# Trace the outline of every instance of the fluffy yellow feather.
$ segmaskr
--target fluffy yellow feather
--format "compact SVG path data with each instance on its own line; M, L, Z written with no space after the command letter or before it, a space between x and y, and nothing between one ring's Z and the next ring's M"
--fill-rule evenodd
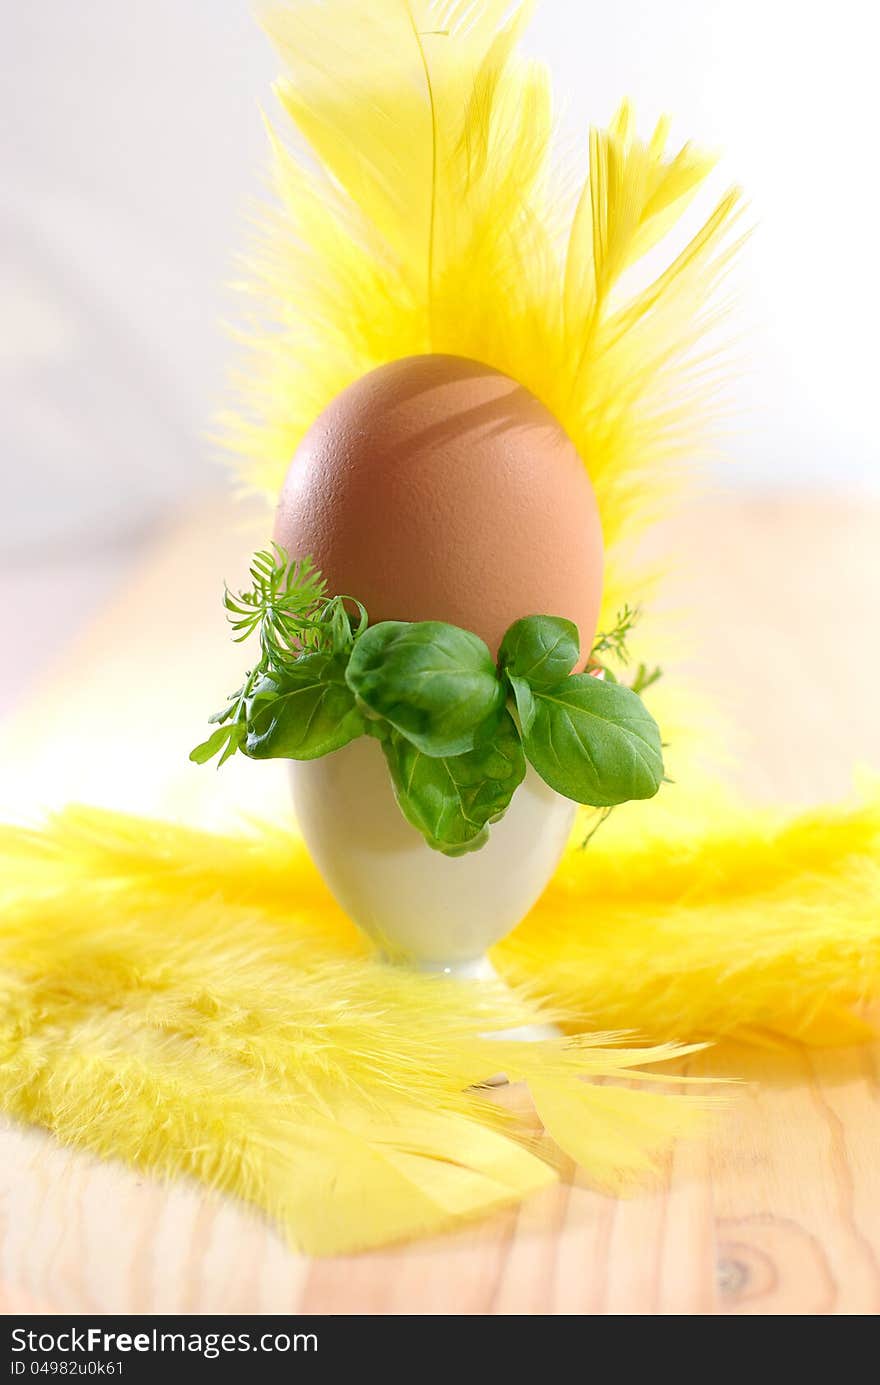
M498 1032L556 1014L519 991L411 973L364 956L356 932L336 910L296 843L277 831L232 840L111 813L71 809L42 833L9 828L0 832L0 1107L11 1115L49 1127L61 1140L162 1175L189 1174L254 1204L279 1221L294 1244L312 1253L335 1253L445 1229L455 1221L513 1203L556 1180L559 1151L586 1162L596 1184L614 1188L649 1168L671 1139L699 1125L706 1101L583 1080L642 1077L641 1068L688 1054L687 1046L625 1047L614 1034L526 1043L507 1040ZM504 1110L477 1086L500 1070L532 1087L551 1144L539 1142L534 1122Z
M653 1040L735 1038L760 1042L795 1038L808 1043L853 1042L875 1034L865 1019L865 1008L880 997L880 799L876 794L860 806L818 809L792 816L737 801L709 781L693 779L643 811L635 804L616 811L584 850L571 849L532 915L498 950L498 967L512 979L534 978L538 991L562 1005L579 1025L634 1029Z
M581 1164L595 1185L617 1191L653 1165L671 1139L700 1125L707 1100L644 1087L654 1064L688 1054L683 1040L730 1035L748 1039L853 1040L868 1031L859 1009L880 994L880 805L778 821L732 803L712 802L709 828L696 826L709 801L700 795L635 836L619 814L583 852L575 839L545 899L493 956L514 990L410 973L369 958L360 936L328 895L297 839L274 827L231 838L97 810L69 809L41 830L0 829L0 1106L12 1116L46 1125L65 1141L160 1174L188 1173L257 1205L280 1222L294 1243L314 1253L334 1253L444 1229L457 1221L522 1199L557 1178L557 1148ZM501 1069L527 1085L550 1142L538 1142L534 1124L493 1104L475 1085ZM572 1035L568 1040L521 1043L488 1036L538 1019L556 1018ZM621 1043L624 1028L654 1041L647 1049ZM606 1032L577 1036L585 1022Z
M711 348L695 349L714 319L714 291L736 245L728 234L738 212L738 192L727 192L692 239L676 251L657 249L702 185L714 161L689 145L667 155L668 122L662 119L648 142L637 137L632 109L625 103L608 129L591 131L579 183L554 150L549 82L543 66L518 52L517 41L530 7L503 0L333 0L299 0L265 6L265 23L286 64L277 94L291 125L272 137L278 208L268 216L247 279L250 347L240 381L241 410L224 425L246 483L274 497L301 438L321 410L348 384L387 360L433 351L475 358L521 381L555 413L586 461L599 503L609 557L605 616L639 595L640 576L627 544L650 524L677 477L676 460L692 453L705 426L712 381ZM653 250L660 266L640 289L627 288L627 273Z

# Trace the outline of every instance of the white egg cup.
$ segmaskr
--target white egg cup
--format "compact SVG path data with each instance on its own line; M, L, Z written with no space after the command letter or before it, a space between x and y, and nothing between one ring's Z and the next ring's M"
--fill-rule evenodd
M295 812L306 844L330 891L355 924L374 940L387 960L464 978L483 978L495 975L485 952L523 918L543 891L558 864L573 825L577 805L553 792L530 767L502 819L490 827L489 841L478 851L452 858L432 849L404 818L395 799L388 769L379 743L363 737L321 759L291 763Z

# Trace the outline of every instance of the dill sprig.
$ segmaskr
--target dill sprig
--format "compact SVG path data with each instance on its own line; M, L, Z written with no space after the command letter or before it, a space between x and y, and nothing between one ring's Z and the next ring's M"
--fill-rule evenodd
M225 707L208 719L219 729L192 753L201 764L220 751L220 765L243 746L247 733L248 705L255 688L266 675L284 676L306 653L340 655L351 649L355 635L367 626L367 613L360 602L345 596L327 597L325 581L310 556L292 561L284 549L275 544L256 553L250 565L251 588L235 592L225 585L223 602L235 641L240 643L258 634L260 650L260 660L246 672L243 684L228 697ZM349 605L354 607L356 615L349 615Z
M591 649L590 662L603 668L606 679L615 682L619 681L614 673L607 666L608 656L622 666L629 665L631 657L628 645L629 639L641 615L641 607L626 604L617 614L614 625L606 632L598 632ZM662 676L662 668L639 662L634 676L627 686L638 695L656 683ZM592 824L581 842L581 849L585 849L612 812L612 806L597 810Z
M591 650L591 661L602 666L605 670L606 677L616 680L601 655L605 655L624 666L629 665L631 659L628 641L641 615L641 607L630 607L627 603L617 615L614 626L608 632L600 632L596 637ZM629 684L632 691L639 695L662 677L662 668L639 662L634 678Z
M650 667L644 663L640 661L635 676L629 686L633 692L639 695L658 681L662 677L663 669L659 666Z
M250 566L251 588L235 592L225 586L224 603L235 642L243 642L258 632L263 659L267 667L278 669L291 661L310 643L321 625L320 614L326 595L326 584L310 556L292 562L283 548L274 545L255 554Z
M642 613L639 607L630 607L627 603L616 617L614 626L608 631L598 633L592 647L591 657L601 663L601 654L607 654L625 666L630 660L628 640Z

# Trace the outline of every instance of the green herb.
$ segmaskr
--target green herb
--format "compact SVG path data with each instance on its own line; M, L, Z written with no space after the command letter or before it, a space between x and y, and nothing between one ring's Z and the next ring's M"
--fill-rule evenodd
M640 662L635 676L630 686L631 690L638 695L656 683L662 676L662 669L658 666L649 669L646 664Z
M373 715L382 717L428 756L458 755L473 748L478 731L492 718L499 719L505 700L505 692L487 646L477 635L438 621L410 623L387 621L367 629L357 642L349 661L346 677L350 688Z
M613 628L609 631L598 635L591 650L591 663L597 664L603 669L605 680L616 683L620 681L600 656L607 653L620 664L627 665L631 659L627 642L641 614L639 607L632 608L627 605L618 614ZM628 686L638 695L656 683L662 676L662 670L658 665L650 668L644 663L639 663L635 676Z
M262 653L267 667L280 668L312 641L317 613L324 602L326 584L309 556L293 563L282 549L274 545L270 549L259 551L250 565L251 589L236 593L225 587L224 602L236 642L242 642L255 633L259 634Z
M580 844L580 849L585 850L592 840L602 825L605 823L612 812L615 805L610 806L598 809L594 815L595 819L585 834Z
M568 619L538 614L517 620L505 634L496 666L485 643L472 633L439 621L369 623L366 609L353 598L327 595L324 580L309 557L292 562L281 548L258 552L251 566L252 588L234 594L227 587L224 602L236 641L257 638L260 658L212 721L217 729L190 754L200 764L218 755L220 765L238 751L253 759L313 759L338 750L363 733L380 740L401 812L432 847L452 856L475 850L486 842L489 826L503 815L526 772L526 760L560 794L602 810L600 822L615 803L654 795L664 777L659 731L637 694L654 683L661 673L640 663L630 689L605 668L605 679L571 673L579 654L578 630ZM611 631L599 636L591 653L628 661L627 639L639 613L626 606Z
M547 616L529 616L516 621L506 633L499 652L499 665L509 676L526 680L532 687L551 687L570 673L579 656L579 636L576 624L563 618Z
M274 545L255 554L250 566L251 588L236 593L226 586L223 600L236 643L257 634L261 653L259 663L246 674L243 685L230 696L225 707L208 720L221 727L191 752L190 760L204 764L220 752L219 765L239 750L253 758L281 756L312 759L346 743L363 730L361 718L352 718L353 700L347 694L344 677L333 677L330 664L324 664L326 687L319 688L314 677L318 665L301 667L305 656L319 653L345 656L368 621L362 604L347 597L326 598L326 584L310 556L293 562L282 548ZM289 709L273 717L268 714L267 703L284 697ZM302 752L276 748L282 745L300 745ZM357 623L354 627L347 606L354 607ZM298 731L293 719L303 717L304 725ZM261 709L257 724L253 724L258 705Z
M221 765L238 750L243 748L247 735L247 727L245 721L235 721L222 726L190 752L189 758L196 763L203 764L211 760L218 752L222 751L218 764Z
M524 778L526 767L522 746L512 717L505 710L491 738L456 756L428 756L399 732L393 731L383 746L398 804L407 820L420 831L429 845L450 855L458 855L479 849L488 838L488 826L503 816L515 790Z
M608 631L598 633L591 649L591 659L602 664L601 654L609 654L620 663L626 665L629 661L628 640L640 616L640 607L631 608L628 604L617 615L614 626Z
M530 715L523 723L523 737L526 756L544 780L559 793L581 803L601 807L655 795L664 775L659 729L637 695L623 685L605 682L586 673L571 676L552 689L532 689Z
M254 687L247 706L247 725L246 754L254 759L283 758L306 760L320 757L340 748L364 732L364 719L345 680L345 659L338 655L307 653L282 672L264 675Z
M536 714L535 697L531 684L527 680L508 673L507 678L513 694L520 725L521 733L525 738L531 728Z

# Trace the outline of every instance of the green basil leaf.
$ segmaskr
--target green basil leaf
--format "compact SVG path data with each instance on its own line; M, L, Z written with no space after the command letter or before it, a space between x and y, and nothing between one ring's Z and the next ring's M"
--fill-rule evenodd
M393 728L385 721L371 715L365 718L365 734L370 737L379 741L384 741L390 738L394 733Z
M534 715L523 731L526 756L541 776L554 790L575 801L604 808L632 799L650 798L657 792L664 775L659 729L639 697L624 685L604 682L585 673L568 677L552 689L534 691Z
M525 679L508 674L508 679L513 691L523 736L527 734L533 723L536 711L535 698L531 687Z
M456 756L426 756L406 737L394 730L383 745L398 803L406 819L420 831L430 846L448 855L454 856L479 849L488 839L488 825L503 816L515 790L524 777L526 766L519 734L510 715L506 710L493 734L471 750Z
M247 739L244 748L246 754L254 759L283 758L306 760L316 758L342 747L364 732L364 722L344 678L345 660L326 653L312 653L301 657L283 671L265 675L256 683L247 703Z
M384 718L428 756L455 756L471 749L488 721L500 718L506 697L487 645L474 634L439 621L408 623L387 621L368 628L356 641L345 673L349 687L373 713Z
M551 688L570 673L579 656L579 634L576 624L561 617L537 615L519 619L510 626L503 639L499 653L499 665L509 676L523 679L534 688Z

